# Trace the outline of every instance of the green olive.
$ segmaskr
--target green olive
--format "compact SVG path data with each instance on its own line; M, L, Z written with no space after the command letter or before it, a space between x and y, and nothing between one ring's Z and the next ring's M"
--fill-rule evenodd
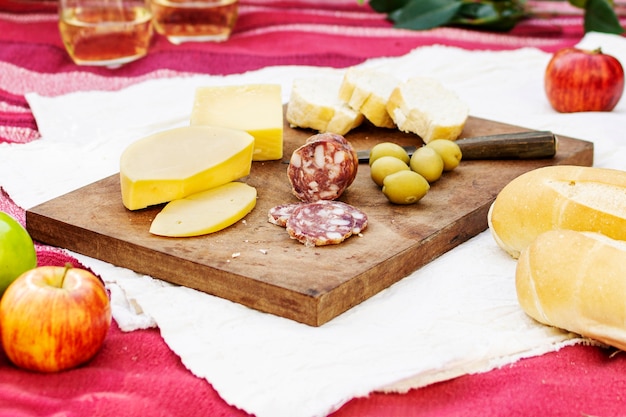
M443 161L444 165L444 171L450 171L454 169L459 165L462 158L462 153L461 149L458 144L454 141L445 139L437 139L428 143L426 146L434 149L441 157Z
M401 146L395 143L389 142L384 142L376 145L370 150L369 161L370 167L374 161L383 156L393 156L403 161L408 165L410 160L410 158L406 150Z
M383 181L386 176L393 173L403 170L408 171L410 170L409 166L404 162L396 157L390 156L382 156L373 163L371 167L371 177L374 182L380 187L383 185Z
M432 148L423 145L414 152L410 160L410 168L414 171L421 175L430 183L434 182L440 178L443 172L444 166L443 158Z
M382 191L389 201L395 204L412 204L417 202L423 198L428 193L430 186L427 180L423 176L413 171L409 170L407 171L401 171L388 175L384 180Z

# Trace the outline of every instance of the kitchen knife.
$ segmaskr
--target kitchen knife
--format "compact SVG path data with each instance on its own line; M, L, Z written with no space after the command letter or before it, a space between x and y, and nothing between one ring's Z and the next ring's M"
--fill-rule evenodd
M474 137L455 140L462 152L462 160L509 159L528 159L549 158L555 156L557 149L557 140L554 134L548 131L529 131ZM359 163L369 163L369 158L370 150L362 150L357 152ZM403 146L410 156L416 150L417 146Z

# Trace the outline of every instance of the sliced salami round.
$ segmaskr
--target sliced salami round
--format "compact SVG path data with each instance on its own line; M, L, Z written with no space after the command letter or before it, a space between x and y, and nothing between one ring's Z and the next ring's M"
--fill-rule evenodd
M362 232L367 225L367 217L364 212L354 207L339 201L320 200L315 202L300 205L294 209L286 224L286 228L291 238L295 239L307 246L321 246L341 243L353 234Z
M368 218L366 214L362 211L352 206L348 206L352 209L350 211L354 219L353 234L358 234L365 230L368 224Z
M287 227L286 226L287 221L293 212L295 208L303 203L288 203L280 205L271 208L268 212L268 221L273 224L283 227Z
M340 135L330 134L318 134L309 138L306 143L293 152L287 171L293 194L303 202L310 202L322 200L336 200L354 180L358 169L358 161L356 153L348 141Z

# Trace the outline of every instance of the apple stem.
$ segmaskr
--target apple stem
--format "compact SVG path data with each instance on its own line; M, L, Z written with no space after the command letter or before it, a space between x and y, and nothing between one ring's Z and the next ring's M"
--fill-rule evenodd
M61 280L60 287L61 288L63 288L64 281L68 271L73 267L71 263L66 263L64 268L64 272Z

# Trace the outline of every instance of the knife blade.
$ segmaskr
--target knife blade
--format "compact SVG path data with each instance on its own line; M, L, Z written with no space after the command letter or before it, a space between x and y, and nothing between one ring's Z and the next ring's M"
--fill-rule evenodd
M466 138L455 140L462 152L462 160L469 160L521 159L528 159L551 158L556 154L558 146L558 141L555 135L549 131L527 131ZM369 159L370 149L357 151L357 156L360 163L368 163ZM403 146L410 156L417 148L417 146Z

